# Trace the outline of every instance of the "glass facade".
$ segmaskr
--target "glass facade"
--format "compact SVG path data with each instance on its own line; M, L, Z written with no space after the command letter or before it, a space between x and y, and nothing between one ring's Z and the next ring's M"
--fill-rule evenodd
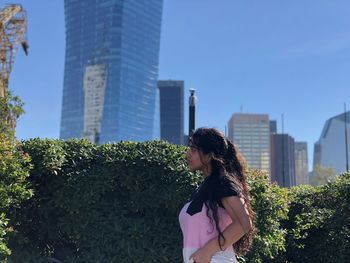
M113 142L123 140L144 141L159 138L160 134L159 119L159 92L157 88L158 67L161 21L163 0L84 0L65 0L66 50L60 137L61 139L86 137L98 143Z
M333 168L337 175L346 171L346 164L350 162L350 153L349 155L350 145L349 141L350 139L350 110L346 114L342 113L327 120L324 126L319 140L315 143L314 148L314 159L313 168L315 169L317 165L319 165L325 168ZM349 145L346 148L346 142ZM348 157L346 152L348 151Z
M158 86L160 93L160 123L161 139L179 145L184 145L184 81L175 81L169 80L167 81L158 81Z
M296 185L298 185L305 184L303 185L309 184L308 175L308 164L307 147L307 143L305 142L295 142L295 169L296 181Z
M295 160L295 143L294 138L287 134L271 134L271 181L276 183L281 187L289 187L296 186L296 178L295 167L296 169Z

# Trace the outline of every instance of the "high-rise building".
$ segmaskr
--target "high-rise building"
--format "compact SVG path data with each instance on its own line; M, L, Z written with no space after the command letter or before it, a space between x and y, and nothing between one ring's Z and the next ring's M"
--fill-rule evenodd
M296 185L300 185L302 184L304 185L309 184L308 173L308 166L307 147L307 143L305 142L295 142L295 169L296 181Z
M160 93L160 138L174 144L180 145L184 145L184 81L161 80L157 82Z
M295 157L294 138L287 134L271 134L271 182L277 182L279 186L284 187L291 187L296 185L295 168Z
M349 141L350 137L350 110L346 114L342 113L327 120L324 126L319 140L315 143L314 148L314 159L313 166L319 165L326 168L330 168L334 169L336 173L341 173L346 171L346 149L345 124L347 131L347 137ZM348 153L348 163L350 166L350 159ZM350 150L349 143L348 141L348 151Z
M125 140L143 141L159 137L159 92L157 88L158 65L161 22L163 0L149 0L145 1L133 0L83 0L65 0L66 48L60 138L65 139L74 137L79 138L85 137L97 143L101 143Z
M269 116L266 114L252 114L234 113L230 119L228 123L228 136L238 148L245 158L250 168L260 169L269 172L270 170L270 129Z
M270 122L270 133L277 133L277 121L275 120L270 120L269 124Z

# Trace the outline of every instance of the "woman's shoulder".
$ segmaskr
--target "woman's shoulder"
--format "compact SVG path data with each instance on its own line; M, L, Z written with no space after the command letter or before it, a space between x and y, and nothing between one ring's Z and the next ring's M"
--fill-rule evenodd
M232 180L227 176L223 176L218 179L216 193L217 191L218 196L220 199L224 197L235 196L239 196L239 193L237 185L235 184L233 180Z

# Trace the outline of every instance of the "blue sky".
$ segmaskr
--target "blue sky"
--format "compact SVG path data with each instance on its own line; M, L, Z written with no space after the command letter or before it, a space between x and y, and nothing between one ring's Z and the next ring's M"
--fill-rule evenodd
M218 127L223 130L233 112L255 113L266 113L273 119L278 120L278 128L281 132L281 114L285 115L284 131L292 136L298 141L306 141L308 145L310 166L312 162L313 145L318 139L324 124L327 119L342 112L344 101L350 109L350 15L350 1L334 0L261 1L215 0L164 0L159 71L159 79L185 80L185 99L186 107L190 88L196 88L198 97L196 126ZM37 137L58 138L60 121L63 80L65 40L64 31L64 15L63 0L17 0L28 12L28 39L30 46L30 54L26 58L22 51L18 52L9 87L24 100L26 113L18 123L17 136L22 139ZM1 6L9 1L0 1ZM187 131L187 110L185 130Z

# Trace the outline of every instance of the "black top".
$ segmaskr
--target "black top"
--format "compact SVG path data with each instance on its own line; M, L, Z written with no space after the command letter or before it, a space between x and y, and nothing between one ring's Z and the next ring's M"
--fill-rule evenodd
M191 203L188 207L186 212L192 216L193 215L199 212L201 212L204 202L209 201L216 201L220 207L224 207L221 201L223 197L233 196L237 196L239 195L234 184L226 177L222 177L218 179L216 179L211 175L205 179L192 195L190 199Z

